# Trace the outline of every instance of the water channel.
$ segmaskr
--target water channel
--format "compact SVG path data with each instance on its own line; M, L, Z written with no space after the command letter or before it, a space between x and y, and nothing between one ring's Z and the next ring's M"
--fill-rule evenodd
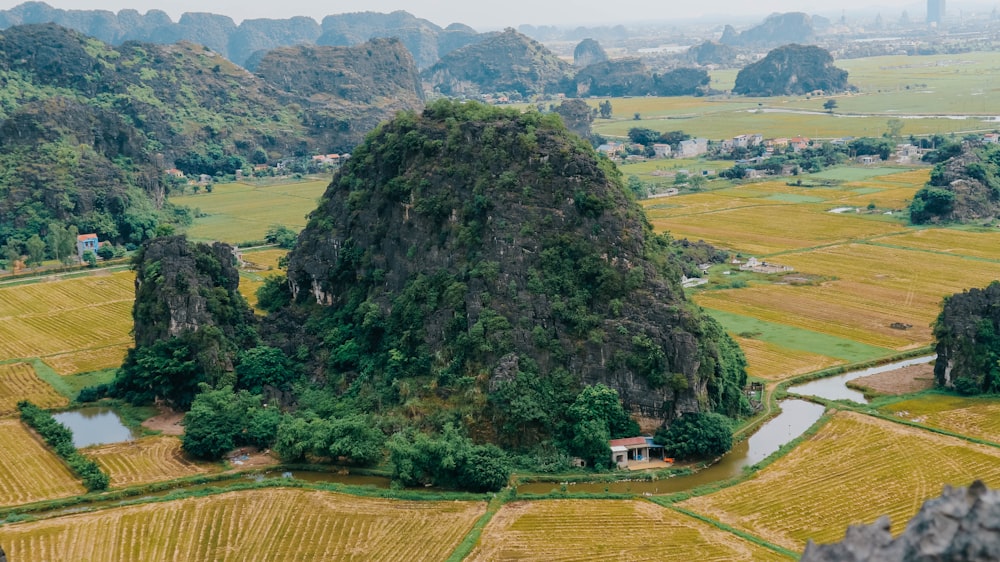
M850 400L864 405L868 402L861 391L846 387L847 382L860 378L876 374L890 371L910 366L929 363L935 359L937 355L929 355L886 364L858 371L853 371L840 375L815 380L788 388L789 393L807 396L814 396L831 400Z
M738 476L745 467L751 466L763 460L779 449L782 445L794 439L803 433L819 419L825 408L821 405L798 399L790 399L780 402L781 413L764 424L750 438L738 443L718 462L707 468L693 474L652 481L624 481L605 483L571 483L566 485L568 492L613 493L634 493L665 494L688 490L698 486ZM560 483L524 483L516 488L519 493L531 493L544 494L560 488Z
M117 413L112 408L102 407L88 407L59 413L53 415L56 421L68 427L73 433L73 443L75 447L80 448L96 445L123 442L135 439L140 435L124 425Z

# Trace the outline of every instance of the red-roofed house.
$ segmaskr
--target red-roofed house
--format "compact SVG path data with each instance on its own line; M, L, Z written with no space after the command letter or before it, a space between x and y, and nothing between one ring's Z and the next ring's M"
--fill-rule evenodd
M77 237L77 244L78 256L82 261L85 251L91 251L96 255L99 245L98 236L95 234L82 234Z
M663 458L663 447L654 443L652 437L647 437L639 436L635 437L609 440L609 445L611 449L612 462L619 468L624 468L628 467L630 461L646 461L650 460L651 451L659 454L658 458Z

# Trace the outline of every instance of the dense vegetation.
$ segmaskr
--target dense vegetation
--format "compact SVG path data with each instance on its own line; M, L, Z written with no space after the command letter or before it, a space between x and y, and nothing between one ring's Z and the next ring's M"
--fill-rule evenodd
M156 238L139 249L134 259L136 274L136 298L133 310L135 346L131 348L112 386L112 393L133 402L149 402L159 398L183 408L190 406L202 382L217 387L235 384L237 355L240 350L253 350L258 342L252 313L238 290L239 277L231 247L223 244L191 244L182 236ZM254 373L254 385L271 382Z
M731 421L724 416L711 412L706 413L692 413L684 414L667 428L658 431L655 438L656 442L663 445L666 456L683 459L714 459L726 453L732 448L733 434Z
M848 90L847 72L834 66L832 57L828 51L816 46L790 44L775 49L769 52L766 57L743 68L738 74L733 89L733 93L751 96L765 96L798 95L819 91L829 94Z
M927 185L916 193L909 209L911 221L915 224L941 222L992 221L1000 216L1000 147L994 144L985 144L969 141L962 143L947 143L929 155L936 163Z
M938 386L957 390L963 394L1000 393L1000 281L995 281L983 289L973 288L946 298L941 312L933 326L938 357L935 366L935 381Z
M741 390L746 378L743 354L721 327L684 298L677 282L681 271L712 253L705 245L680 244L654 233L624 189L617 170L563 126L559 116L440 101L421 114L405 113L375 131L338 173L289 256L288 280L271 279L258 296L270 313L259 326L236 290L238 278L228 246L191 244L182 237L160 237L143 246L136 258L135 342L110 391L140 403L160 398L190 409L184 447L195 455L213 459L235 445L272 446L284 460L334 460L357 464L383 463L386 446L399 483L426 483L480 490L502 486L514 463L541 469L566 468L571 455L604 467L610 458L607 439L637 434L633 413L668 423L683 411L716 411L735 417L749 412Z
M70 227L120 245L134 245L192 221L188 211L174 208L165 200L175 183L164 174L172 166L189 175L228 176L253 164L274 163L281 159L350 149L378 122L397 110L422 106L413 60L398 41L386 40L360 51L326 46L321 54L325 66L303 49L275 53L264 58L262 75L256 77L201 46L185 43L166 46L128 42L116 48L53 24L11 27L0 34L0 168L0 239L5 261L41 261L34 257L61 259L68 255L54 239ZM329 79L316 85L325 91L319 96L294 68L325 68Z
M88 491L99 491L107 489L110 481L109 476L101 470L97 463L80 454L74 445L72 432L65 426L56 421L50 413L27 401L22 401L17 404L21 420L33 428L82 480Z

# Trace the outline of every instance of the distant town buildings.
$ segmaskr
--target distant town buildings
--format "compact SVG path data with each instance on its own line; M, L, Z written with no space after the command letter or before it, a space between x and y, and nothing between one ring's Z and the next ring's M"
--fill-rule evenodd
M945 0L927 0L927 15L926 22L929 24L942 25L945 15Z

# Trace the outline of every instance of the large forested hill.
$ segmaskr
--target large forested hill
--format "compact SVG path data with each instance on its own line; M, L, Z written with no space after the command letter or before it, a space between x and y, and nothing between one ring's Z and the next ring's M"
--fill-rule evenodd
M117 48L55 24L17 26L0 32L0 160L0 243L23 253L28 239L36 235L44 239L55 228L74 226L81 232L96 232L102 240L135 244L153 235L162 219L165 199L164 170L175 166L188 174L229 174L252 163L273 163L282 158L349 150L378 122L399 110L423 106L413 60L398 41L387 40L354 49L325 46L320 63L313 51L278 52L269 59L292 68L311 69L326 81L291 80L287 73L252 74L205 47L191 43L160 45L127 42ZM336 75L337 87L321 96L315 94L333 81Z
M438 102L421 114L406 113L379 128L355 153L349 164L336 176L289 258L288 275L292 301L269 316L266 338L292 355L308 349L310 372L321 374L330 392L380 411L448 410L438 419L461 419L475 431L503 443L529 444L557 437L567 421L564 413L583 384L603 383L618 391L630 411L658 421L671 420L681 412L715 409L731 415L743 412L740 389L745 378L743 355L719 326L683 297L669 239L653 234L638 205L625 194L618 171L552 116L501 110L473 103Z

